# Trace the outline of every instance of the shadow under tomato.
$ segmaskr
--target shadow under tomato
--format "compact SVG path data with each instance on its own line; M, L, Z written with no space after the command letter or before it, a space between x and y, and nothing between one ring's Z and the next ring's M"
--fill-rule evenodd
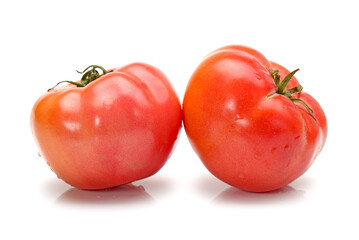
M270 192L260 193L247 192L231 186L223 182L212 175L208 173L200 176L197 182L197 186L198 190L204 197L212 199L212 203L217 204L226 204L249 205L257 205L274 204L278 203L283 204L293 202L298 202L306 200L305 191L297 189L309 189L312 184L313 186L313 179L303 176L294 182L292 184Z
M82 190L74 188L71 188L63 193L55 202L55 204L64 204L99 205L124 205L144 203L155 203L154 199L146 192L145 188L141 185L137 186L132 183L108 189L100 190Z
M306 200L304 191L297 190L290 186L286 186L279 189L270 192L260 193L247 192L234 187L229 187L222 192L214 198L213 203L224 203L243 204L248 205L252 204L256 205L261 204L269 204L278 203L283 204L291 202L296 202Z

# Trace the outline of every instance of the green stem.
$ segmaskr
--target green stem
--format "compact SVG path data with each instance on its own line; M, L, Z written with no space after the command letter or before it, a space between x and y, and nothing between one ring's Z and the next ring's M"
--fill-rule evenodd
M283 94L283 92L286 87L291 79L298 70L299 72L299 69L297 69L293 71L286 76L279 85L277 91L277 93L282 94Z
M276 87L277 89L280 82L280 78L279 71L278 69L274 69L271 71L271 75L274 80Z
M302 99L292 97L292 94L296 93L300 94L302 92L303 88L300 84L290 89L285 89L287 86L289 82L294 75L300 69L297 69L291 72L280 82L280 78L279 71L280 70L274 69L272 70L271 71L271 75L275 83L276 89L275 91L271 91L267 96L267 97L271 96L275 93L283 95L287 97L294 103L299 103L303 105L311 116L312 117L316 120L316 119L313 114L314 112L308 105L305 101L301 100Z
M313 114L314 112L307 104L306 102L300 99L296 98L290 97L291 101L295 103L295 102L300 103L305 107L308 112L314 119L315 121L316 119Z
M71 81L63 80L65 81L61 81L57 83L54 87L48 89L48 91L52 90L53 89L59 85L60 84L65 82L76 85L78 87L84 87L84 85L80 83Z
M300 94L303 89L303 88L299 83L296 87L289 89L285 89L284 91L284 95L288 97L291 97L291 94L296 93Z
M81 78L81 83L76 82L72 81L61 81L54 86L54 87L49 89L49 90L53 89L61 83L67 82L68 83L76 85L78 87L84 87L101 76L101 74L95 69L100 69L102 72L102 76L108 73L104 68L98 65L90 65L83 71L82 72L78 71L77 72L81 74L83 74Z
M81 72L77 70L76 71L81 74L85 73L88 69L92 67L93 69L100 68L102 70L103 74L106 74L107 72L102 66L96 65L91 65L89 66L84 70Z

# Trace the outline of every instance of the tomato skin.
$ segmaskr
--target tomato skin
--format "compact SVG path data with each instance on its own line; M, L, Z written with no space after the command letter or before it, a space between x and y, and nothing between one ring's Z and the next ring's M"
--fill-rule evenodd
M31 128L41 154L58 177L75 187L82 189L102 189L121 185L151 176L163 166L169 157L174 147L180 132L182 116L180 103L176 94L165 75L154 67L143 63L134 63L121 68L115 69L95 80L85 87L80 88L70 85L53 89L41 96L34 105L31 115Z
M278 69L282 80L289 72L284 67L266 60L264 56L253 49L243 46L232 45L218 49L207 56L197 68L193 74L188 84L183 101L183 122L189 141L201 160L210 172L223 181L233 186L247 191L258 192L264 192L274 190L285 186L303 174L310 166L323 147L327 136L327 122L323 111L318 103L308 93L293 94L293 97L302 99L313 109L316 120L311 116L303 105L299 103L294 103L286 96L277 93L269 97L269 93L275 91L275 83L270 73L272 69ZM294 76L286 88L294 87L299 83Z

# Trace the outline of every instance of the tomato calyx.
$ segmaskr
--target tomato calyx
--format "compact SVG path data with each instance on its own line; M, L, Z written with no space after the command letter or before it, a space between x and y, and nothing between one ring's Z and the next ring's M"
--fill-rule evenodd
M303 88L300 84L290 89L286 89L286 87L291 79L294 75L300 69L297 69L291 72L281 81L280 80L279 70L277 69L271 69L271 75L275 83L276 89L268 94L267 98L272 96L275 93L283 95L287 97L294 103L299 103L303 105L314 120L316 120L316 119L313 114L314 112L308 105L306 102L298 98L293 97L292 94L296 93L300 94L302 92Z
M55 86L47 90L49 91L53 89L59 85L60 84L65 82L68 83L75 85L78 87L84 87L101 76L102 75L104 75L108 73L104 68L98 65L90 65L84 70L82 72L77 70L78 73L83 74L80 82L69 81L67 80L62 81L58 82ZM97 69L99 69L103 72L102 73L101 75Z

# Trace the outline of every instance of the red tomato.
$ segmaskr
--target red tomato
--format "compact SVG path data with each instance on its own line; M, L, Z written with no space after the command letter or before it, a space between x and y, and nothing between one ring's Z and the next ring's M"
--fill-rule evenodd
M73 186L82 189L103 189L128 183L151 176L157 172L165 163L172 151L179 134L182 119L179 99L165 75L153 66L141 63L134 63L121 68L114 69L103 75L99 75L95 68L85 73L82 82L87 84L86 80L90 79L88 86L80 87L69 85L52 89L39 98L32 109L31 118L31 125L34 137L38 145L40 152L57 176ZM90 78L94 73L96 80Z
M303 91L296 78L280 65L269 61L260 53L253 49L243 46L229 46L219 49L208 55L195 71L188 84L183 101L183 110L184 126L188 137L194 149L210 172L223 181L233 186L247 191L262 192L274 190L285 186L303 174L310 166L323 147L327 136L327 122L323 110L315 99ZM289 79L288 86L283 83Z

